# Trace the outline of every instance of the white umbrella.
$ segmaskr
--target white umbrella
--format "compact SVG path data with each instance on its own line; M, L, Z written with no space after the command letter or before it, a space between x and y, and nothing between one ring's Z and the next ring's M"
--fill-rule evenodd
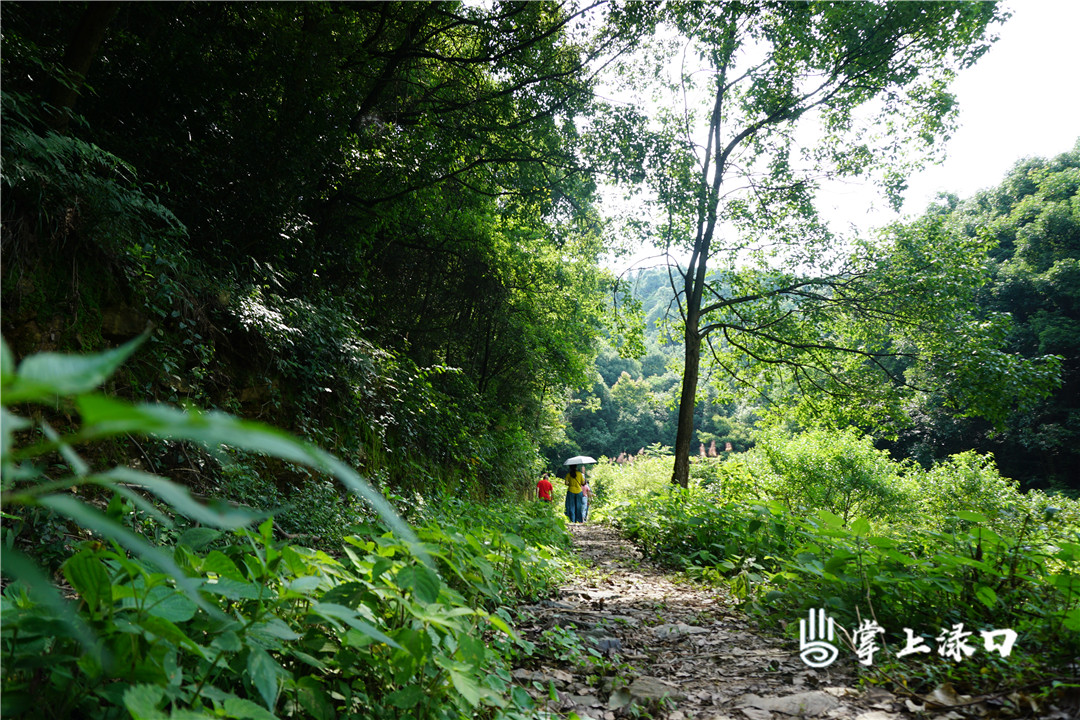
M586 456L574 456L565 461L563 464L568 466L571 465L594 464L597 462L594 458Z

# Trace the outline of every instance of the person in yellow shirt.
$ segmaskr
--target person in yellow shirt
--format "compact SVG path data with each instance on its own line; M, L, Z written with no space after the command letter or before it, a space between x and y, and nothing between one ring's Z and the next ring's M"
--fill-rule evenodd
M572 523L579 523L584 521L583 492L585 481L580 465L570 466L566 476L567 490L565 505L565 512Z

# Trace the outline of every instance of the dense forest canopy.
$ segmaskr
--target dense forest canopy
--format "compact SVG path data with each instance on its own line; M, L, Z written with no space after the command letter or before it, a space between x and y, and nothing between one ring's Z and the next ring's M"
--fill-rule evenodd
M508 478L501 469L527 463L536 442L550 432L566 388L581 381L591 361L606 281L597 266L601 222L592 204L593 183L576 148L576 123L592 107L590 64L632 41L631 34L587 36L581 28L583 9L540 3L481 6L449 3L10 4L4 8L5 218L4 332L18 355L42 348L92 347L157 326L138 392L161 398L185 396L261 417L291 417L295 428L356 455L379 449L432 458L439 466L483 471L493 489ZM59 89L71 87L66 106L44 104ZM515 438L493 447L488 437Z

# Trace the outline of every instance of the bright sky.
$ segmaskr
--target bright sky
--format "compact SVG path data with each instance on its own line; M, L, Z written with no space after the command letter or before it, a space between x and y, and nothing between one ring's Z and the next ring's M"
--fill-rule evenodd
M1012 0L1005 5L1013 11L1013 16L999 29L999 41L972 67L960 74L952 88L959 102L959 128L946 146L946 161L910 179L903 216L918 216L939 192L952 192L965 199L982 189L998 185L1017 160L1027 157L1052 157L1072 149L1080 135L1080 62L1076 44L1080 33L1080 3L1075 0ZM870 215L865 212L866 202L855 202L864 211L843 213L847 221L864 228L882 225L900 217L886 209ZM839 199L822 205L852 205Z

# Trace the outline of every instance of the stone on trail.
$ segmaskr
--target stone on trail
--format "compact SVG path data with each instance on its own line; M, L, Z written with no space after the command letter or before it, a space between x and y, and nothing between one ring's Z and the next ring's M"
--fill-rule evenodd
M840 706L840 702L831 694L821 691L811 691L791 695L776 697L762 697L752 694L747 695L742 698L742 707L777 712L797 717L815 717L826 713Z
M711 632L709 629L701 627L688 625L683 623L665 623L667 624L658 625L652 628L653 632L662 637L676 635L683 635L706 634Z
M640 676L630 684L628 691L634 699L647 702L660 700L666 698L676 701L686 699L687 696L676 687L658 678L647 676Z

